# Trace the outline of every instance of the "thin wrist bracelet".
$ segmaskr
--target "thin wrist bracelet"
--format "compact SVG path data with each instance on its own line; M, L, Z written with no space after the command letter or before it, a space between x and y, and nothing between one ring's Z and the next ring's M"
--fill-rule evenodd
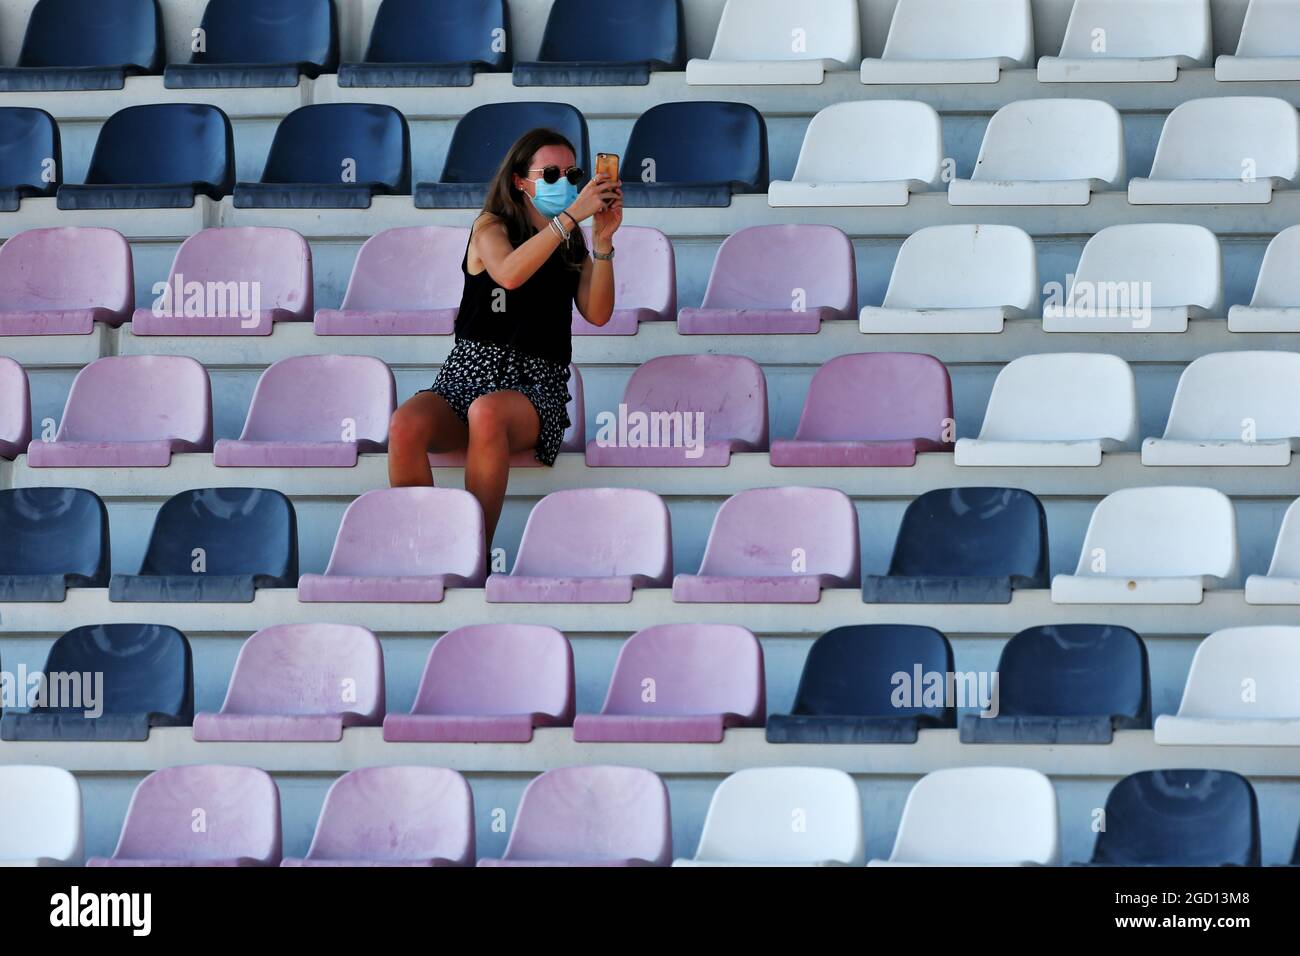
M550 225L553 230L561 240L567 242L569 238L569 233L564 228L558 216L551 218Z
M601 261L613 261L615 254L615 250L612 246L608 253L601 253L593 249L592 253L593 259Z

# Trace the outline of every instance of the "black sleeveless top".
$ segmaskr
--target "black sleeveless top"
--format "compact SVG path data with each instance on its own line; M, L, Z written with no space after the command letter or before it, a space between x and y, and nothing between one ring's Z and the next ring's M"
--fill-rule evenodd
M571 266L565 256L566 248L562 244L531 277L514 291L507 290L497 284L486 269L475 276L468 271L468 244L462 263L464 291L455 326L456 338L490 343L514 348L522 353L552 361L568 369L572 353L571 333L573 309L582 271ZM585 248L582 234L576 231L569 241Z

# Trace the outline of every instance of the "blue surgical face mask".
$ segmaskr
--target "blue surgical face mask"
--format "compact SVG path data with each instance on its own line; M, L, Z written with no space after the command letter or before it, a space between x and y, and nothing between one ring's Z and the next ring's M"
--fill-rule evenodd
M574 202L578 195L578 188L563 176L554 183L548 183L543 179L534 180L535 196L530 197L535 208L547 218L555 217Z

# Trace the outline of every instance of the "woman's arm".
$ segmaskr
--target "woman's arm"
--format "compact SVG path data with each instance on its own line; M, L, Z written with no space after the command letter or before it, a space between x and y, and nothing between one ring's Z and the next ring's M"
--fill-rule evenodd
M614 264L612 259L607 260L594 258L585 262L576 297L578 309L588 323L598 327L607 324L612 316L615 302ZM621 183L615 182L614 187L614 196L608 208L594 213L592 234L594 251L604 256L613 250L613 237L622 222L622 200Z

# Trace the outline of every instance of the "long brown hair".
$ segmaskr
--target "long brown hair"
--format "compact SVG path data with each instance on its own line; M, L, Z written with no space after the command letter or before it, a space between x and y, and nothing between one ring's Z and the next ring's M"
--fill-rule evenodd
M516 247L537 233L527 214L529 198L513 184L515 175L528 180L533 156L541 149L550 146L564 146L577 156L575 148L568 138L556 131L545 128L535 128L522 135L510 148L493 177L488 189L482 212L491 215L504 224L511 244ZM567 244L560 249L570 267L581 269L587 257L587 250L584 237L580 229L574 228Z

